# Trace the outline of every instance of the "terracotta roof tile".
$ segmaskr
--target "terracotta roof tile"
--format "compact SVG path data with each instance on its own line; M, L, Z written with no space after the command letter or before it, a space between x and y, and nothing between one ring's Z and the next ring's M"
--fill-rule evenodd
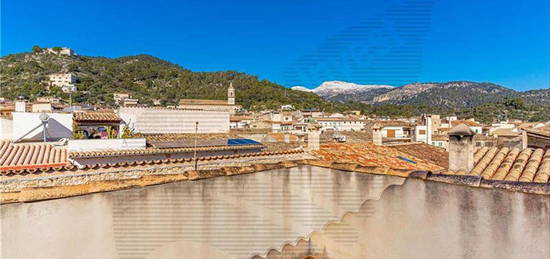
M63 165L68 164L67 156L67 152L65 148L57 148L52 145L43 143L23 144L15 144L10 141L0 140L0 171L15 169L49 167L55 165Z
M474 158L475 162L474 168L468 175L477 175L489 180L496 180L543 183L548 183L550 176L550 150L545 151L542 149L534 149L528 148L520 151L516 148L510 149L506 147L499 149L494 147L492 148L482 148L476 151ZM445 174L465 174L462 172L445 172Z
M145 155L162 154L177 153L194 151L195 149L194 147L188 147L184 148L149 148L143 149L121 150L112 150L90 151L74 152L70 152L69 157L74 158L99 157L103 157L126 156L136 156ZM259 148L263 148L263 145L234 145L230 146L204 146L195 148L197 151L207 151L230 150L255 149Z
M386 167L394 169L417 170L430 170L434 171L443 170L444 168L429 161L400 151L391 147L383 146L377 146L371 143L363 143L361 144L325 144L321 145L321 149L314 153L322 159L322 160L346 163L355 163L364 166Z
M482 125L474 121L468 120L455 120L451 122L451 124L453 127L461 124L464 124L468 126L476 126L478 127Z
M445 149L423 143L407 143L405 144L401 144L390 146L389 147L412 156L421 158L441 167L448 168L448 153Z
M73 113L73 119L78 122L91 122L89 121L98 122L119 122L122 120L121 119L116 113L112 112L77 112Z
M220 105L227 106L231 104L228 104L227 100L218 100L200 99L182 99L179 101L179 105L213 105L218 106Z

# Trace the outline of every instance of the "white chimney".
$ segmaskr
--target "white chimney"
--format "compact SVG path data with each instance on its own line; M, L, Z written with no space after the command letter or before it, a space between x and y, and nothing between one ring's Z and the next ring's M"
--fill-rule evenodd
M427 115L426 118L426 143L430 145L432 144L432 138L433 124L431 115Z
M449 131L449 171L469 173L473 169L474 165L474 143L473 138L475 134L469 127L463 124L461 124L456 126Z
M378 145L383 145L383 139L381 130L382 128L380 124L376 123L371 127L372 131L373 139L373 144Z
M16 102L15 103L15 111L18 112L26 112L26 102L24 101L18 101Z

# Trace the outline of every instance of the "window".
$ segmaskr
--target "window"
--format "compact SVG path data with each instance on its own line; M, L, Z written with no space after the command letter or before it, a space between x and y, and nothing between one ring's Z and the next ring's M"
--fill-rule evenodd
M426 130L419 130L419 135L425 135L426 134Z
M396 135L395 130L391 129L392 130L387 130L387 137L391 138L395 138Z

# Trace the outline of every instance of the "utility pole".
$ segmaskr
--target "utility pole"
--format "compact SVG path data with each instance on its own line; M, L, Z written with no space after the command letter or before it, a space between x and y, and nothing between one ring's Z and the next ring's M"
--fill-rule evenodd
M199 121L195 122L195 130L194 147L194 170L196 171L198 169L197 152L197 141L198 127Z

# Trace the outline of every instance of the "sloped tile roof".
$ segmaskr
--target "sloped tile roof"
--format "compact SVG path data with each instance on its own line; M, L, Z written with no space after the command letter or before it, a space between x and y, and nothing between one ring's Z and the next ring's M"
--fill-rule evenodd
M472 126L476 127L482 126L482 125L474 121L468 120L455 120L451 122L451 124L453 127L461 124L464 124L468 126Z
M522 150L515 148L511 149L506 147L500 149L495 147L491 148L483 147L485 148L478 149L474 155L474 169L467 174L481 176L485 179L492 180L516 181L523 182L548 183L550 178L550 150L545 151L542 149L533 149L529 148ZM446 172L446 174L466 174L463 172Z
M403 152L391 147L385 146L378 146L371 143L364 143L360 144L325 144L321 145L321 149L314 152L321 160L357 164L364 166L385 167L394 169L417 170L426 170L435 171L444 170L445 168L425 159Z
M195 150L200 151L212 151L229 150L233 150L252 149L263 148L263 145L233 145L231 146L205 146L194 148L195 147L177 148L150 148L140 149L118 150L85 151L79 152L70 152L69 157L74 158L101 157L129 156L138 156L145 155L164 154L190 152Z
M67 150L64 148L59 148L49 144L44 143L22 144L15 144L10 141L0 140L0 171L7 170L17 170L31 168L37 168L57 166L62 166L68 164L67 155Z
M193 161L193 158L181 158L173 159L167 158L162 160L146 159L138 161L128 161L111 163L86 165L81 168L75 166L69 163L63 164L56 164L42 165L39 167L10 168L4 168L0 167L0 177L4 177L23 176L29 174L29 173L38 174L45 172L51 172L49 173L58 172L63 173L72 171L73 172L79 171L80 172L93 171L99 169L104 169L124 167L134 167L136 168L141 167L154 166L160 164L171 164L188 163ZM285 151L271 152L257 152L241 154L210 156L204 156L196 158L199 161L214 161L230 159L238 159L243 158L273 156L282 155L299 154L305 152L302 150L283 150Z
M76 112L74 113L73 114L73 120L77 121L78 122L92 122L90 121L97 122L119 122L122 120L121 119L116 113L112 112Z
M392 148L404 153L408 154L408 155L421 158L441 167L448 168L448 153L445 149L423 143L405 143L407 144L402 144L390 146Z
M228 104L227 100L218 100L200 99L182 99L179 101L179 105L211 105L218 106L222 105L224 106L228 106L231 104Z

